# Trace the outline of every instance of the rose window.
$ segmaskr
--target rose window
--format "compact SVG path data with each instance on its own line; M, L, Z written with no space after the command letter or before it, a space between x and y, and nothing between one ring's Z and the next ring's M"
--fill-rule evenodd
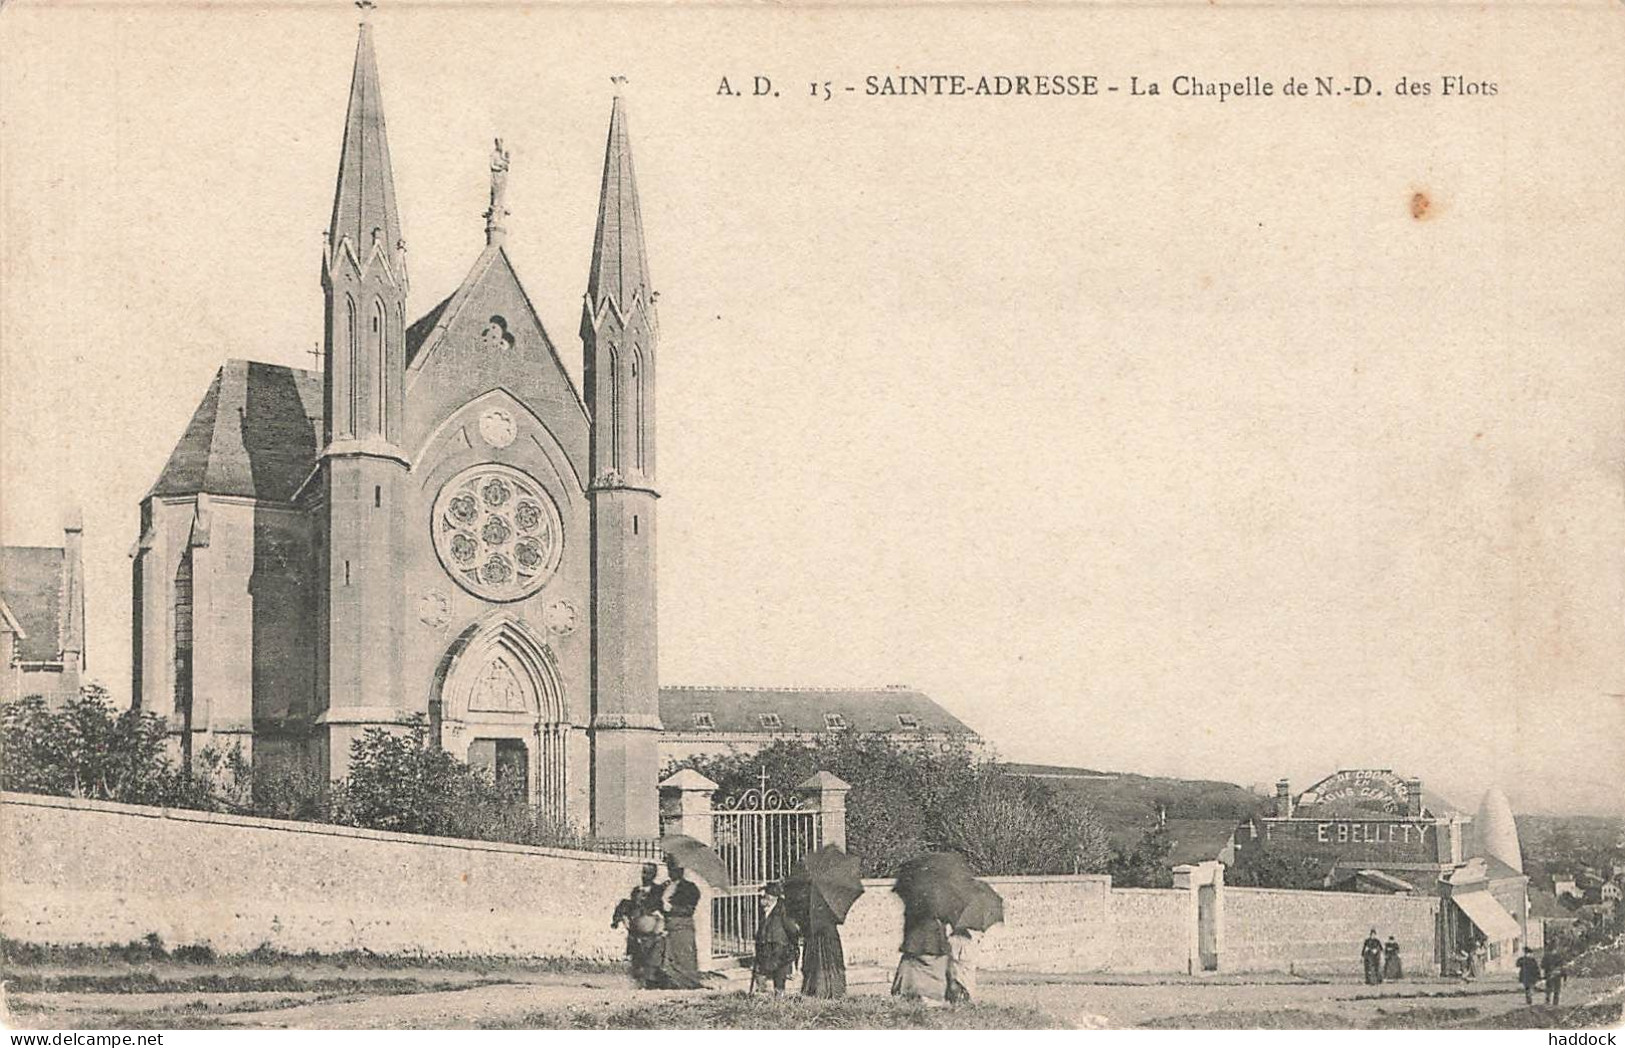
M524 598L539 589L557 569L562 551L562 525L555 503L532 478L506 466L484 465L465 470L444 487L436 501L432 525L436 549L445 568L466 590L490 601L509 601Z

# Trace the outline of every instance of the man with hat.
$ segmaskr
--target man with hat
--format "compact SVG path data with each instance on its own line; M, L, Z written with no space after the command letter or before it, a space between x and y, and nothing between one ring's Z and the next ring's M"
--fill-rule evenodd
M776 996L784 993L788 979L795 967L801 930L784 901L784 887L776 881L765 885L763 896L763 911L757 927L751 986L752 991L765 990L770 981Z

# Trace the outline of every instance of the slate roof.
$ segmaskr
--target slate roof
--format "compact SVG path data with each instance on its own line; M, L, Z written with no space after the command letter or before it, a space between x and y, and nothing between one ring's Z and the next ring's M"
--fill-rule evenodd
M1168 862L1173 865L1217 860L1229 845L1240 824L1236 818L1208 819L1181 819L1171 818L1166 821L1166 827L1171 844Z
M921 692L901 686L868 689L661 687L659 694L661 718L667 732L713 731L717 733L809 733L826 731L825 713L840 714L853 733L940 734L975 736L975 732ZM695 729L695 713L710 713L712 729ZM904 728L898 715L915 718L919 728ZM763 727L763 715L779 717L779 727Z
M26 547L0 546L0 597L23 632L16 642L14 653L18 660L32 662L55 662L61 655L64 550L59 547Z
M436 327L447 308L458 295L455 291L435 305L430 311L407 328L405 339L405 361L408 367L417 356Z
M322 439L323 378L320 372L244 360L229 360L220 368L149 495L237 495L276 501L289 501L314 467Z

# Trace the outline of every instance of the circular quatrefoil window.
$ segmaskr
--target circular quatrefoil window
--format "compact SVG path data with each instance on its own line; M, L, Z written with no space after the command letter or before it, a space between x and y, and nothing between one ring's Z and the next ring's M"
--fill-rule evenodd
M463 588L489 601L515 601L535 593L556 571L562 552L562 523L556 506L535 480L510 467L488 464L468 468L445 485L435 503L432 524L435 547L445 569Z

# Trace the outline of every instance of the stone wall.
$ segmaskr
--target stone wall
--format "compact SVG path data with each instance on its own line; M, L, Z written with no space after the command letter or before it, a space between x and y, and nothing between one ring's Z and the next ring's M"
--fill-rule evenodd
M1082 875L1046 877L989 877L983 879L1005 899L1005 922L987 931L980 953L980 965L989 969L1039 971L1106 971L1184 973L1193 933L1185 918L1192 910L1189 891L1113 889L1107 876ZM895 966L902 932L903 907L889 879L865 880L866 891L853 907L841 932L848 963Z
M1226 933L1219 969L1234 972L1286 971L1315 974L1358 974L1361 970L1361 944L1374 926L1382 940L1393 934L1400 943L1402 960L1409 975L1437 974L1435 940L1439 900L1433 897L1227 887L1222 890Z
M168 946L206 943L220 953L247 952L261 945L288 952L364 950L383 953L615 959L623 953L624 935L608 927L613 907L638 880L639 862L606 855L68 799L0 793L0 884L4 885L0 935L30 943L116 945L157 933Z
M1109 939L1110 950L1105 968L1110 971L1153 973L1188 973L1195 944L1195 905L1190 891L1175 889L1151 889L1113 888L1111 892L1111 918L1114 936Z
M263 944L284 951L468 954L526 957L619 958L625 940L607 925L614 905L638 879L639 862L614 856L19 794L0 794L0 935L31 943L115 945L157 934L170 946L206 943L220 953L246 952ZM1118 889L1104 876L986 877L1005 900L1005 921L986 933L981 962L987 969L1184 974L1199 966L1199 888ZM1243 888L1218 885L1212 892L1220 972L1358 973L1359 948L1369 929L1397 937L1410 974L1434 973L1437 898ZM849 964L896 965L903 909L889 879L875 879L854 905L842 933Z

